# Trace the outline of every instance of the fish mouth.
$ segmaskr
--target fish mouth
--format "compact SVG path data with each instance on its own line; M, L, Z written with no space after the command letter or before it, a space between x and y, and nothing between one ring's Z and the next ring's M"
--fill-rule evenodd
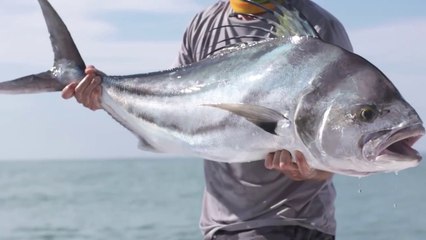
M376 156L376 161L401 161L410 162L412 161L419 162L422 158L418 151L412 147L425 133L425 128L421 125L417 125L400 129L396 131L391 132L380 145L378 149L378 153Z

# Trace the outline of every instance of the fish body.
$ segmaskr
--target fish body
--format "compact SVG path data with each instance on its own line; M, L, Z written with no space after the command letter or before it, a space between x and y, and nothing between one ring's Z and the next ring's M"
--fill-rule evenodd
M424 133L423 123L417 113L404 99L387 77L371 63L359 56L336 46L324 42L312 34L301 36L290 36L239 45L189 66L158 72L125 76L103 76L101 103L104 110L140 139L140 148L151 151L191 155L215 161L228 162L246 162L262 159L270 152L286 149L292 152L299 150L304 154L310 166L322 170L353 176L363 176L377 172L397 171L418 165L421 159L420 155L411 147ZM50 32L55 56L55 63L52 69L44 73L33 75L0 84L0 93L20 93L54 91L60 90L71 81L82 78L85 65L65 25L47 0L39 0Z

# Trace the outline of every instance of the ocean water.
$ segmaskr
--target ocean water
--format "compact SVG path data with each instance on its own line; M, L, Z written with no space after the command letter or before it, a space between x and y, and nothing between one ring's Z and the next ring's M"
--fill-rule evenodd
M156 240L192 240L201 239L198 225L203 185L203 176L202 161L195 159L169 159L141 160L124 159L120 160L9 162L0 162L0 240L124 240L129 239ZM337 239L350 240L370 239L375 240L390 240L394 239L411 240L426 240L426 167L422 165L420 167L403 171L397 174L381 174L361 179L341 176L336 176L335 181L338 197L336 204L338 227Z

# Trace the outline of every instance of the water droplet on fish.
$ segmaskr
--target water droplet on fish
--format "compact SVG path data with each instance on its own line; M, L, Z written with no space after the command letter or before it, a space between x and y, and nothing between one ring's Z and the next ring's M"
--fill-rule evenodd
M180 74L178 77L177 75L177 79L181 79L181 78Z
M394 172L397 177L399 174L399 173L400 172L396 171Z
M359 194L362 193L361 179L361 177L359 177L358 188L358 192Z
M399 207L398 206L397 203L394 203L393 206L395 208Z

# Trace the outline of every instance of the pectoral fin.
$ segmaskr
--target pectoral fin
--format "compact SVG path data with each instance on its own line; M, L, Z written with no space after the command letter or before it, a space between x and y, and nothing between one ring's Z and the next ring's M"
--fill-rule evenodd
M249 121L253 123L267 132L273 134L277 134L276 131L279 122L283 120L288 120L284 115L277 111L272 109L256 105L246 104L207 104L204 106L209 106L214 107L228 111L245 118Z

